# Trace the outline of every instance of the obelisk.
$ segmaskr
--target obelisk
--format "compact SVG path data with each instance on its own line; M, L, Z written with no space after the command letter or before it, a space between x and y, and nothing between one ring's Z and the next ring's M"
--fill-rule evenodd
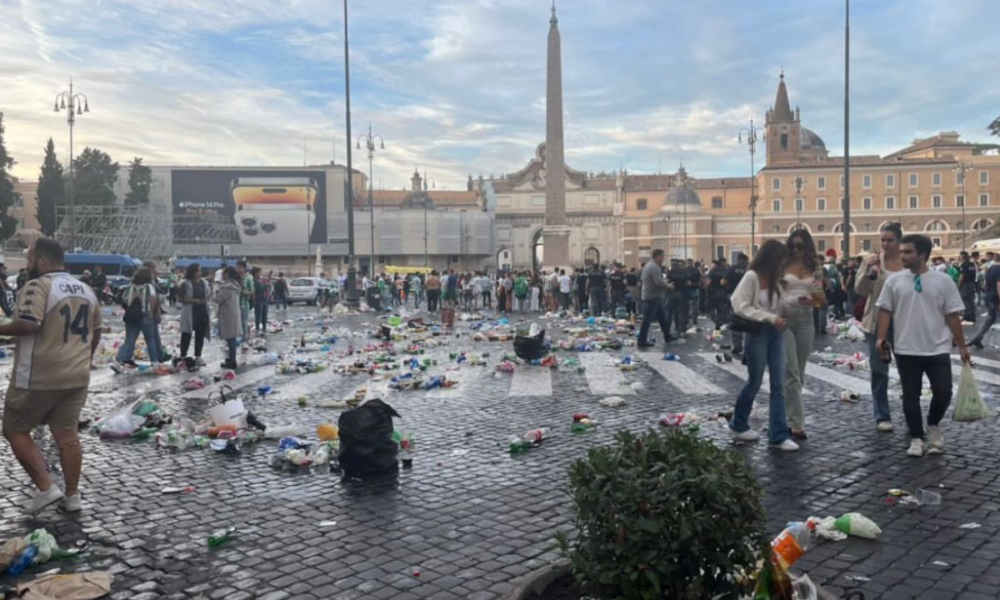
M561 42L554 0L548 38L547 74L546 133L545 163L546 203L543 237L543 263L548 268L569 267L569 229L566 216L563 114L561 64Z

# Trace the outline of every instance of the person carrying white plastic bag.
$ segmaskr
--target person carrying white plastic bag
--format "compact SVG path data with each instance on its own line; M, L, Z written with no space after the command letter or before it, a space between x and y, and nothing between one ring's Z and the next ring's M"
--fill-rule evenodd
M977 421L989 417L990 412L979 391L970 364L964 363L959 382L954 414L954 421L965 422Z

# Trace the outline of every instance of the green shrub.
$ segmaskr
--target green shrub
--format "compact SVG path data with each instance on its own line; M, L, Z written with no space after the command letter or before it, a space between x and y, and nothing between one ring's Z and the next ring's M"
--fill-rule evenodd
M570 468L570 482L575 502L577 538L571 548L564 533L556 534L562 549L571 556L573 573L586 592L600 597L628 600L703 600L719 596L732 597L745 592L748 584L737 582L737 574L752 572L767 547L760 486L743 458L685 430L673 429L662 432L650 431L638 436L626 431L618 432L614 446L593 448Z

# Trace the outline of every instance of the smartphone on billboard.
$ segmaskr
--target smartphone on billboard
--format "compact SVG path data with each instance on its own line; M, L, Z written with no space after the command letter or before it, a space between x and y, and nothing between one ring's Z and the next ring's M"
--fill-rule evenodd
M318 195L318 186L316 180L309 178L260 178L253 177L232 179L230 190L235 207L234 218L242 244L301 244L311 238L315 220L314 206Z

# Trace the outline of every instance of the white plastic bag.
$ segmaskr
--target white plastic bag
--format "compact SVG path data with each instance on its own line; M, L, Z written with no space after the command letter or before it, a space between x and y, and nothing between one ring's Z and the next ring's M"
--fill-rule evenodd
M979 391L970 365L966 362L963 366L959 382L953 417L955 421L964 422L969 422L981 420L990 416L990 412Z

